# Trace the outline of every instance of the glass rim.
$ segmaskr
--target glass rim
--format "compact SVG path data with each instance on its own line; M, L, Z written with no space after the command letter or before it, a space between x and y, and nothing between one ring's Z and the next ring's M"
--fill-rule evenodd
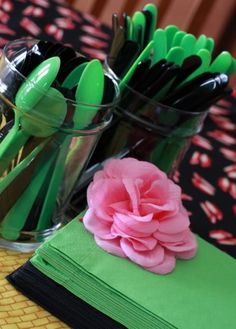
M47 92L46 92L40 88L35 86L35 84L31 81L18 70L16 68L9 59L8 55L7 57L7 52L11 46L17 44L17 43L22 44L20 43L24 44L27 41L37 44L40 40L35 38L28 37L25 37L17 39L8 42L4 47L2 52L2 56L6 61L8 66L20 76L23 80L28 81L29 84L34 85L37 90L41 93L52 99L57 99L59 98L51 95L47 95ZM106 109L114 106L118 103L120 96L119 86L117 81L116 80L113 75L111 75L108 71L104 69L104 75L108 77L112 82L114 86L114 89L115 93L113 101L105 104L99 104L101 105L82 102L76 102L75 100L68 98L63 95L65 101L76 107L80 105L88 107L88 110L94 110L94 106L100 110Z
M184 114L188 114L193 116L197 116L204 115L209 111L208 107L206 110L202 111L190 111L182 110L172 106L166 105L158 101L156 101L152 98L150 98L146 96L140 92L131 87L126 83L124 83L125 88L129 90L134 94L138 95L139 98L144 100L148 101L148 103L158 106ZM105 60L105 64L108 72L117 82L118 86L122 80L118 77L112 69L107 62L107 57ZM122 99L122 92L119 93L121 94L120 96ZM122 109L122 108L118 106L118 108Z

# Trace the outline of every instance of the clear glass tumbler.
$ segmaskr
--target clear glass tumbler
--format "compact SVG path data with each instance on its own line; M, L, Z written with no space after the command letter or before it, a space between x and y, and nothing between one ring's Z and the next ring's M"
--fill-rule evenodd
M184 111L163 104L147 97L126 85L120 96L120 100L116 107L112 122L108 129L104 131L97 148L92 157L92 164L99 162L111 157L120 157L129 156L154 163L171 178L178 167L191 143L191 138L202 130L203 123L208 111ZM108 71L119 81L119 80L108 67Z
M99 106L91 104L77 103L73 100L65 98L60 91L52 92L53 87L46 92L35 86L33 86L41 100L32 108L24 98L22 106L16 105L16 96L21 84L27 82L27 78L21 74L18 69L31 49L37 45L38 40L23 39L11 42L4 48L0 64L0 247L28 251L35 249L38 245L56 230L66 223L66 218L65 212L75 187L82 173L86 166L103 130L111 122L113 106L117 100L119 92L117 84L109 74L105 73L107 78L111 80L114 91L114 96L111 102ZM33 84L28 81L31 89Z

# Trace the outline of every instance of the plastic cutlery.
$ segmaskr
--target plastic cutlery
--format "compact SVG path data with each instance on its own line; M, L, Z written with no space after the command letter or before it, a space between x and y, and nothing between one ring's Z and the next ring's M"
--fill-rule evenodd
M64 81L63 81L61 86L65 88L72 89L77 85L84 70L88 64L88 62L82 62L84 63L80 64L68 74Z
M196 41L194 48L194 52L196 53L201 49L205 49L207 45L207 37L203 34L199 36L199 37Z
M175 25L168 25L165 29L167 44L167 51L171 49L173 40L176 33L179 32L179 28Z
M85 128L91 123L94 116L95 116L99 106L101 104L104 92L104 73L100 61L95 59L88 64L82 74L76 90L76 97L77 105L73 120L75 129L81 129ZM52 175L42 208L37 226L37 229L42 229L46 227L48 222L51 218L56 202L57 193L63 176L66 157L71 138L65 137L62 143L61 149L56 162L55 169ZM71 182L67 181L67 186L69 186ZM91 106L85 104L92 104ZM71 156L69 152L68 157Z
M151 51L153 47L154 43L152 40L144 49L138 57L131 66L128 71L122 79L120 83L119 84L120 90L123 91L123 88L124 90L126 84L128 84L139 62L143 61L149 58L150 56Z
M32 72L22 84L17 92L15 101L16 105L15 109L15 120L14 125L10 131L1 143L0 146L0 157L1 161L0 166L0 176L4 171L8 165L15 156L19 150L25 143L31 135L36 136L35 133L27 123L30 117L26 119L26 115L23 114L31 111L43 96L43 92L47 92L54 80L59 70L60 64L60 59L57 57L53 57L43 62L36 68ZM45 131L39 129L40 133L47 136L51 134L51 129L48 133L46 126ZM23 117L27 125L26 130L24 127L20 128L20 124Z
M215 72L226 73L229 69L232 63L232 58L231 54L227 51L223 51L217 56L211 64L209 68L209 71L214 73Z
M136 11L133 16L132 18L133 28L133 41L134 39L137 43L138 42L140 38L140 42L139 45L141 50L143 47L144 40L145 26L145 17L143 13L139 11ZM139 38L139 34L140 32L140 36Z
M187 77L186 81L188 81L209 70L209 66L211 61L211 56L210 52L206 49L202 49L197 52L197 57L198 55L201 59L201 64L192 74Z
M130 65L132 64L139 54L140 48L139 44L135 41L131 40L125 40L124 44L117 55L116 59L113 65L113 70L118 77L122 77L127 71Z
M187 33L183 31L180 31L176 32L173 38L172 42L171 47L180 46L182 40L186 34Z
M154 44L153 45L154 51L152 59L152 65L153 65L157 62L166 57L167 53L167 41L166 32L162 29L157 29L154 34L153 39Z
M156 6L154 4L150 3L144 6L144 11L148 11L151 15L151 18L149 31L148 42L150 42L153 38L154 33L156 28L158 15L158 10Z
M199 68L202 62L201 58L200 57L196 55L192 55L184 59L184 60L180 68L180 71L177 76L171 87L171 90L175 89L179 85L190 75L198 68Z
M205 49L207 49L210 53L211 54L212 54L214 47L214 39L213 38L209 38L208 36Z
M170 62L174 62L175 64L180 65L183 63L185 53L183 48L181 47L174 47L170 49L165 57L166 60Z
M195 53L195 52L194 48L196 43L196 39L195 36L189 33L185 35L181 41L180 45L184 50L184 56L185 58Z

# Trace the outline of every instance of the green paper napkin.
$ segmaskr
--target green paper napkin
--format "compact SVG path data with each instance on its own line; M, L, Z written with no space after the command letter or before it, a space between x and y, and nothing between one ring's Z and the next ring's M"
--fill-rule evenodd
M197 256L191 261L178 261L175 271L167 276L162 276L146 271L128 260L108 254L96 245L92 235L86 231L83 225L75 219L51 238L38 249L32 260L33 265L49 277L76 295L104 313L128 327L137 329L150 328L209 329L209 324L213 329L224 328L234 328L236 321L235 313L236 301L236 261L198 237L199 248Z

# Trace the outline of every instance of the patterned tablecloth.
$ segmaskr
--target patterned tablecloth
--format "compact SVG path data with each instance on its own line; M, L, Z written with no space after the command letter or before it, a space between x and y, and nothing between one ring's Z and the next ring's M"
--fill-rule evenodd
M49 313L33 302L25 297L6 281L5 277L14 270L24 263L29 258L31 254L24 254L17 252L9 251L0 249L0 328L3 329L51 329L59 329L70 328Z

